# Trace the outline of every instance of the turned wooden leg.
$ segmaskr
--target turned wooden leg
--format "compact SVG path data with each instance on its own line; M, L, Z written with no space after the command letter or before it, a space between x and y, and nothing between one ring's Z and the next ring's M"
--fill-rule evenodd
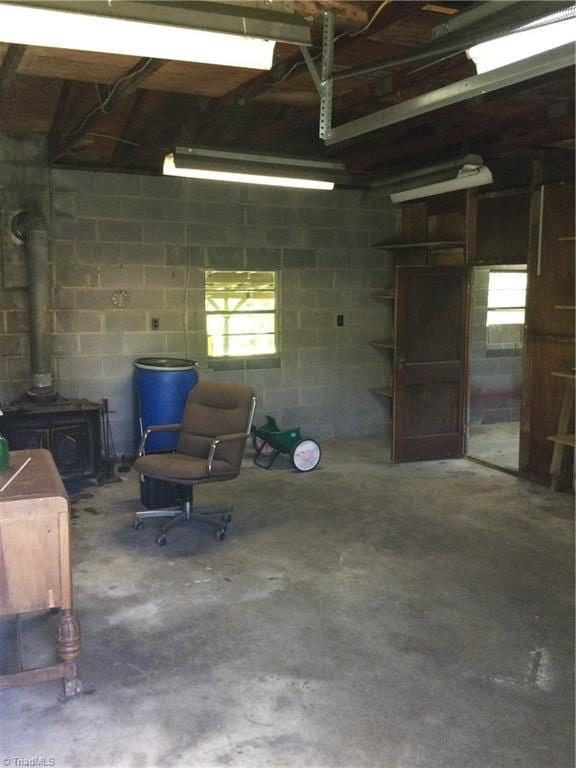
M58 657L66 666L66 675L64 678L64 689L66 697L73 696L80 693L82 689L81 681L77 677L75 661L79 654L81 649L81 634L80 625L72 610L68 609L62 609L60 613L57 626L57 635L56 646Z

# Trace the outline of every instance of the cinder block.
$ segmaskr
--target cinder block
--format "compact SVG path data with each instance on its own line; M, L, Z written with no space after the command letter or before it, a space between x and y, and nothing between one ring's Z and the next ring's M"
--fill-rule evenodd
M146 333L127 333L122 336L122 354L135 356L156 355L165 356L167 352L166 339L166 334L155 332L150 332Z
M124 243L120 246L121 258L121 264L146 265L156 265L163 266L166 260L166 255L167 247L162 244L142 243Z
M29 356L15 356L13 357L7 357L7 372L8 380L13 382L24 381L27 387L29 383L31 372ZM23 394L21 390L19 394Z
M159 311L151 311L147 313L147 321L146 326L147 330L151 330L151 321L152 317L159 319L159 330L163 332L174 331L183 331L185 318L182 310L169 310L163 309Z
M204 266L204 246L196 246L176 245L170 244L165 246L166 254L166 266L186 266L190 263L199 263Z
M170 356L181 358L188 357L185 333L182 331L177 332L168 332L166 335L166 353Z
M208 246L206 250L206 266L212 269L233 269L244 269L244 248L220 246Z
M118 265L122 263L122 246L117 243L76 242L75 249L79 262L94 265Z
M107 241L114 242L141 242L143 238L142 223L135 221L109 220L98 220L98 241L103 242Z
M125 219L131 217L123 215L123 207L122 200L115 196L85 192L83 193L77 193L75 197L76 203L76 215L79 217L109 219Z
M300 284L302 288L309 289L316 289L325 291L333 288L334 284L333 277L334 273L333 270L308 269L300 271Z
M180 288L186 285L186 270L181 267L161 268L163 267L145 267L145 283L146 287L155 287L160 288L167 287Z
M141 176L141 193L143 197L170 198L182 198L184 195L184 188L182 179L167 177Z
M55 278L56 284L62 287L88 287L97 285L98 277L98 272L96 267L90 267L86 265L71 265L58 263L55 268Z
M128 307L130 310L163 308L165 305L165 298L163 289L147 288L138 288L134 289L128 289L129 302ZM102 292L108 296L108 302L105 308L109 309L113 309L112 298L113 291L109 289Z
M134 369L134 365L135 355L128 355L119 354L111 356L104 356L101 358L102 366L102 371L104 379L115 379L126 384L131 385L132 377Z
M199 222L191 222L186 225L186 238L182 243L202 246L203 245L222 243L226 242L226 228L212 224Z
M236 226L226 226L224 230L224 239L222 239L222 231L217 227L217 234L211 242L223 242L229 245L233 245L243 247L262 247L268 245L276 245L273 243L268 243L265 236L265 231L262 227Z
M311 329L319 329L336 328L336 312L331 309L311 309L313 310L302 309L300 312L300 328L307 332Z
M111 355L119 352L122 345L122 334L117 333L115 334L111 333L97 334L84 333L80 335L80 348L81 354L86 355L98 356L105 355Z
M70 219L58 218L53 221L53 233L57 238L64 239L75 239L83 241L94 241L96 238L96 231L95 220L86 218Z
M127 332L144 332L148 328L146 311L141 310L114 309L104 313L105 330L110 333Z
M244 213L245 207L241 204L220 203L222 202L213 203L209 202L205 206L206 218L206 222L210 224L219 226L240 225L247 223L244 218Z
M78 334L74 333L58 333L51 336L52 351L53 355L73 355L79 352L80 347Z
M338 244L335 229L310 229L301 233L300 243L305 247L312 248L328 248L333 247ZM338 233L338 241L339 239L340 232Z
M54 190L51 201L52 205L52 215L73 218L79 215L84 215L77 211L77 195L71 192L69 192Z
M86 379L88 380L102 378L102 368L101 359L82 355L76 355L72 356L64 356L57 358L57 377L66 380L77 380Z
M269 227L264 230L264 244L268 246L275 246L283 248L288 248L292 247L296 248L309 244L303 242L303 235L302 230L288 227Z
M85 332L100 332L102 325L101 312L80 310L60 311L54 312L55 320L55 333L62 333Z
M141 176L136 174L107 173L101 172L97 172L93 174L93 188L95 192L110 195L139 195L141 190Z
M296 388L287 388L277 389L273 389L263 390L261 396L261 404L264 409L268 409L273 414L283 408L290 407L294 407L299 405L299 390Z
M163 306L169 309L175 310L177 309L181 310L185 308L187 301L190 297L184 287L180 288L167 288L163 289L164 297L164 302Z
M286 309L290 309L294 308L298 309L303 306L310 308L316 308L318 305L318 291L304 289L296 290L290 289L282 291L282 308Z
M282 253L280 249L264 248L245 248L245 268L255 270L277 270L281 268L282 264Z
M299 249L283 248L283 255L282 266L285 268L299 269L304 268L317 268L317 259L315 251L308 249Z
M316 249L316 258L318 267L322 269L333 269L337 268L342 269L350 268L351 264L351 255L348 250L335 248L327 248L325 249Z
M340 289L344 289L348 290L352 289L367 288L366 283L366 276L363 271L352 270L340 270L336 269L334 272L334 287Z
M26 334L22 333L12 333L2 335L1 345L2 355L11 356L17 356L27 354L28 350L28 339Z
M51 169L50 174L52 185L54 189L58 189L84 191L92 191L95 173L88 171L78 171L55 169Z
M318 344L318 332L316 328L307 328L303 329L286 329L282 331L281 342L281 346L282 350L287 350L291 348L302 349L306 347L316 347Z
M273 227L276 226L278 227L286 223L284 220L284 209L281 207L276 207L248 205L244 207L245 215L244 223L251 226Z
M2 323L0 327L3 327L8 334L24 334L28 332L29 324L29 316L27 311L15 310L7 310L6 312L2 312Z
M299 362L301 366L335 366L338 362L338 351L336 348L310 347L307 348L303 347L299 349Z
M53 309L74 309L76 306L75 298L76 292L74 288L66 288L56 285L53 289Z

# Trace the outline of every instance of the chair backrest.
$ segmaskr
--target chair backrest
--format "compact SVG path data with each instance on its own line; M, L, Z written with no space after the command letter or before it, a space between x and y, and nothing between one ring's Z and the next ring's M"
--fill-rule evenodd
M243 384L201 381L190 391L183 414L179 439L176 448L176 452L200 458L207 458L212 439L218 435L243 433L250 429L249 421L254 395L253 388ZM215 457L224 459L239 472L246 440L219 444Z

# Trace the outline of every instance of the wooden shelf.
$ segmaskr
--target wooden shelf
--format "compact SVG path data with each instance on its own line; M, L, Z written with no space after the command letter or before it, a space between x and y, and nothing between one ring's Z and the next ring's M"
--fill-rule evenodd
M558 240L560 242L575 242L576 240L576 235L571 235L573 236L567 236L559 237Z
M422 241L424 242L402 243L390 243L380 242L373 245L373 248L381 250L402 250L417 249L436 250L460 248L465 248L465 242L461 241Z
M394 349L395 344L393 340L376 340L372 341L368 341L369 345L375 348L381 348Z
M575 436L574 434L559 434L561 435L548 436L547 439L552 442L571 447L575 447L576 443Z
M576 372L566 371L553 371L550 375L554 377L565 379L573 381L576 381Z
M386 290L378 291L371 294L372 298L379 300L383 299L387 299L394 300L396 297L395 291L392 289L388 289Z
M555 309L566 310L576 310L576 306L572 305L555 305Z
M373 393L378 395L393 398L393 390L392 386L384 386L380 387L370 388L369 391Z

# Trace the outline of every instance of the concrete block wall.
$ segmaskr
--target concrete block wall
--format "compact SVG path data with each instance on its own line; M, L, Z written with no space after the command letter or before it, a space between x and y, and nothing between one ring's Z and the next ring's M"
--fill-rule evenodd
M57 387L62 396L109 400L116 452L131 455L134 449L133 361L140 356L184 356L200 361L200 377L247 382L255 388L258 399L257 421L270 412L282 425L300 424L307 435L320 437L388 432L390 419L389 403L369 393L367 389L389 379L389 357L368 346L368 340L390 335L393 320L390 308L370 299L370 292L393 284L390 256L370 249L371 243L393 236L394 212L385 203L364 203L360 191L314 192L198 182L172 178L44 169L39 176L26 167L3 203L3 216L23 198L44 208L50 226L53 273L52 341L53 367ZM204 269L276 269L278 277L279 355L273 359L226 360L216 364L207 360L204 306ZM3 241L3 277L0 314L0 402L7 403L22 393L29 379L25 273L13 280L13 273L23 262L23 247ZM37 188L30 189L24 177L41 179ZM159 318L159 330L151 330L151 318ZM344 315L344 327L336 326L337 315Z
M470 424L476 425L519 421L520 417L522 382L522 350L489 349L487 343L487 332L486 323L488 306L488 282L491 269L507 269L503 266L490 268L478 267L474 269L472 298L472 319L470 344ZM509 327L520 341L521 333L516 326Z

